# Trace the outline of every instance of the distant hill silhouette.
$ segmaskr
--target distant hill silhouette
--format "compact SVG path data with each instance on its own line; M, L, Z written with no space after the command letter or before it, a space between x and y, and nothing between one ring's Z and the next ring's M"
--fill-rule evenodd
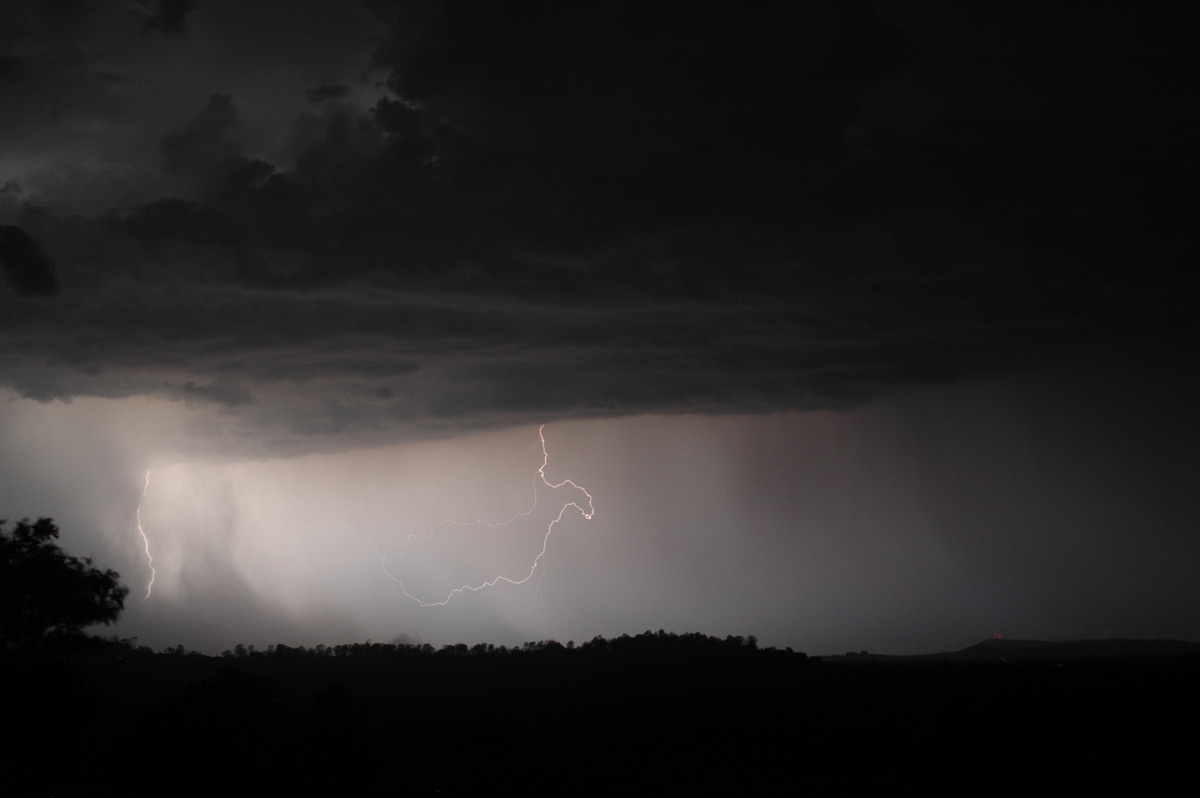
M948 656L955 658L1051 659L1100 659L1155 656L1200 655L1200 643L1174 640L1118 639L1067 641L1063 642L1031 640L989 639Z
M864 651L821 657L824 662L853 664L866 662L981 661L1009 662L1058 660L1063 661L1112 660L1146 657L1200 657L1200 642L1165 639L1111 639L1068 641L1055 641L991 638L960 650L930 654L910 655L896 655L880 654Z

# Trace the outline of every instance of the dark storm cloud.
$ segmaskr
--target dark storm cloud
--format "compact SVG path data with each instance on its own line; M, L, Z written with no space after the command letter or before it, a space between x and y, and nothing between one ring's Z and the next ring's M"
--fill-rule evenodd
M58 293L58 284L54 274L53 264L34 240L18 227L12 226L0 226L0 263L7 279L18 294L25 296L50 296Z
M488 215L507 218L505 227L574 253L595 241L626 245L635 236L705 225L781 241L824 276L863 268L871 257L902 280L924 276L948 282L985 270L1049 281L1131 276L1128 259L1149 249L1157 273L1164 276L1193 242L1189 217L1196 162L1185 143L1197 122L1186 92L1195 85L1196 61L1186 46L1187 21L1149 17L1140 36L1127 35L1119 19L1100 11L1079 33L1072 14L1044 12L996 26L972 16L940 36L966 38L931 52L874 19L864 6L813 4L755 12L735 8L683 14L668 6L608 4L597 8L533 3L503 4L446 3L396 17L394 35L377 55L393 71L389 83L400 96L423 105L454 134L446 166L458 189L499 199ZM750 257L736 255L706 269L744 285L735 273ZM925 104L887 108L889 98L918 94ZM979 262L991 250L999 263Z
M168 35L182 35L188 32L188 14L193 11L196 5L195 0L139 0L138 7L133 12L146 31L157 30Z
M17 132L48 134L47 127L72 126L85 116L115 116L119 111L120 103L110 84L111 73L88 56L89 33L101 13L88 3L6 3L0 6L0 137Z
M450 163L465 184L534 182L540 202L530 210L546 213L564 244L595 240L699 218L755 217L762 210L786 216L801 199L799 179L845 159L844 128L854 121L863 89L901 67L906 59L903 36L877 22L865 8L846 4L774 6L758 10L713 5L687 10L668 4L620 3L589 6L527 2L498 5L456 2L396 12L391 38L376 52L381 65L392 69L389 84L397 95L425 106L432 121L443 120L454 147L478 153L463 164Z
M290 164L254 150L250 110L235 85L217 86L189 121L161 132L162 171L180 183L162 198L88 219L59 216L26 203L16 217L54 259L65 287L52 315L21 307L6 317L0 344L8 384L33 396L162 394L164 371L177 399L213 401L256 424L304 429L309 445L427 419L470 425L658 411L755 411L854 405L893 387L1021 368L1131 333L1191 323L1195 296L1179 278L1196 253L1195 60L1175 11L1154 11L1130 29L1098 10L1080 28L1065 11L1024 12L992 21L846 3L688 8L657 4L450 3L374 4L385 26L372 57L393 95L358 107L342 74L311 80L295 97ZM297 31L312 33L323 18L315 5L301 8ZM213 395L213 385L244 385L245 394Z
M177 385L168 384L163 387L163 394L169 398L180 399L186 402L210 403L226 407L235 407L254 403L253 397L248 389L243 386L217 383L211 384L198 384L190 381Z
M397 10L392 35L376 53L396 94L423 110L428 159L459 217L444 219L522 263L498 265L495 283L520 284L522 293L647 299L662 304L740 297L804 300L830 293L882 306L899 321L987 318L998 330L991 343L1004 347L1003 328L1023 329L1038 317L1084 327L1136 294L1133 315L1181 314L1175 279L1194 252L1196 161L1186 144L1198 121L1186 94L1196 83L1196 61L1186 43L1186 20L1151 15L1138 35L1127 35L1119 20L1100 11L1079 34L1069 13L1039 11L1031 18L945 21L931 33L905 18L894 20L926 35L916 41L872 16L866 6L809 4L754 10L726 7L686 13L658 4L602 5L448 3Z
M184 176L200 176L208 174L216 165L241 155L240 146L230 134L238 125L238 117L229 95L214 94L196 116L181 130L165 134L160 141L160 150L163 157L162 168L166 173Z
M342 85L321 85L308 91L307 96L310 103L316 104L331 100L343 99L349 92L348 86Z
M20 64L20 59L12 55L2 55L0 58L0 80L13 79L17 77Z

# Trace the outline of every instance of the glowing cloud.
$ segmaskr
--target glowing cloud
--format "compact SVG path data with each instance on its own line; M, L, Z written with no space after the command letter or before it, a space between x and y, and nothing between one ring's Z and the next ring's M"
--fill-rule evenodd
M428 601L411 592L402 577L387 569L387 556L373 539L360 530L348 524L337 524L358 533L372 546L379 558L379 566L382 573L396 585L404 596L424 608L447 605L455 596L468 592L477 592L504 583L516 586L527 583L536 573L544 558L555 527L572 507L586 520L591 520L595 512L593 498L587 490L570 479L552 482L545 475L549 460L544 431L545 425L541 425L538 431L543 459L533 483L533 499L530 507L501 522L482 519L471 521L444 519L423 534L411 533L399 544L402 550L415 540L431 541L446 527L482 527L490 529L500 529L509 527L520 519L530 517L539 506L538 483L552 490L569 486L580 492L584 498L577 501L567 501L562 504L553 520L548 523L541 539L541 547L523 576L516 577L501 575L476 583L466 583L452 589L440 600Z

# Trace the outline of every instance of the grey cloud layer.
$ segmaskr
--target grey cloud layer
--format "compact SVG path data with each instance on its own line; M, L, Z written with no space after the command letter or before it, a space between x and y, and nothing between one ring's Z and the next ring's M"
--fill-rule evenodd
M60 293L50 301L7 295L0 329L3 383L37 399L148 394L209 406L288 452L527 420L666 411L754 411L851 405L890 387L1018 367L1140 330L1189 325L1193 298L1178 275L1195 254L1196 157L1182 144L1197 123L1184 102L1197 70L1170 17L1146 22L1154 31L1119 47L1112 19L1075 38L1055 14L1014 50L993 31L968 49L952 22L900 18L891 25L846 4L743 10L735 6L683 15L667 4L375 4L383 36L369 57L393 94L364 111L347 96L352 76L324 75L296 97L290 166L241 143L253 128L236 84L217 86L191 119L162 130L153 156L178 195L83 218L11 202L5 221L54 261ZM1139 85L1180 110L1169 116L1139 97ZM14 54L0 73L6 85L23 80ZM202 4L187 19L204 24Z

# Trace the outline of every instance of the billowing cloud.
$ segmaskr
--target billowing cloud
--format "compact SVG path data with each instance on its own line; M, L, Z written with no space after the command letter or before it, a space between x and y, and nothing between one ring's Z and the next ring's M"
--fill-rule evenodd
M238 394L206 395L276 446L283 430L302 431L300 448L353 445L363 437L405 439L428 430L651 412L755 412L857 405L894 387L1027 367L1131 333L1187 326L1192 304L1175 277L1196 243L1184 207L1154 196L1187 196L1195 166L1148 146L1153 132L1117 125L1135 97L1120 93L1118 106L1052 97L1113 68L1137 85L1156 80L1161 71L1102 41L1032 40L1027 59L1039 65L1060 52L1088 52L1097 64L1018 84L981 54L1003 51L1003 39L985 38L977 55L946 43L944 31L915 17L884 21L864 6L729 9L683 14L666 5L600 6L379 4L378 39L360 52L392 94L363 106L339 75L295 94L291 127L274 135L288 144L274 156L252 143L264 135L234 85L194 105L189 121L166 123L158 138L166 196L82 219L40 209L24 195L13 216L54 261L64 289L52 309L18 305L0 336L7 385L30 397L154 395L197 401L202 393L161 387L237 385ZM979 86L995 98L988 108L962 106L963 86ZM1088 171L1101 148L1122 155ZM909 111L886 104L887 97L912 95ZM1027 95L1017 108L1004 92Z

